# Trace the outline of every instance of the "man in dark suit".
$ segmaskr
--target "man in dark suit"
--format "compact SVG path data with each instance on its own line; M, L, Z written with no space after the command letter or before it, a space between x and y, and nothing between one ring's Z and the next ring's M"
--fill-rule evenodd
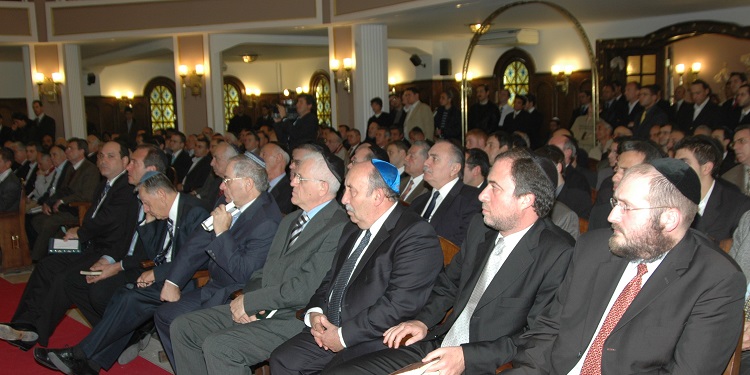
M13 119L4 120L3 116L0 113L0 145L3 145L7 141L13 141L13 132L12 128L8 125Z
M127 136L127 141L129 145L135 145L138 132L142 130L145 131L144 137L150 138L152 129L147 124L143 124L138 122L134 119L134 115L133 108L129 107L125 107L123 114L124 113L125 120L122 124L119 130L119 134Z
M344 227L349 221L345 212L335 200L344 172L343 164L329 163L337 157L332 155L324 156L318 152L310 152L302 158L296 170L298 177L293 180L294 190L293 203L301 208L283 219L276 233L263 270L255 272L249 279L241 295L228 304L181 316L173 322L171 330L175 357L174 368L179 373L203 374L242 371L268 358L274 349L304 329L304 324L296 318L296 311L305 306L329 269Z
M42 102L39 100L34 100L32 104L32 109L36 116L34 123L36 131L36 138L28 140L37 142L41 144L44 135L49 135L53 139L55 139L56 129L56 123L54 119L50 117L45 114Z
M100 150L102 145L101 141L99 137L93 134L89 134L86 138L88 146L85 158L94 164L97 164L98 154Z
M721 152L722 158L719 164L717 172L717 176L721 176L737 165L735 152L729 145L732 141L733 135L733 131L724 125L713 130L711 134L712 138L716 139L721 147Z
M396 93L389 94L389 100L390 116L392 121L391 125L395 125L399 126L403 128L406 116L406 112L404 110L402 101L400 95Z
M83 219L82 226L69 229L64 238L66 240L77 239L81 245L82 254L53 254L41 260L35 268L30 277L15 313L8 327L15 329L17 334L22 331L24 339L11 343L25 350L31 349L37 341L42 345L46 346L51 335L73 302L64 291L69 277L83 278L79 270L86 269L99 260L106 257L120 258L127 249L128 237L135 226L138 206L124 171L129 162L128 151L125 146L116 142L109 142L104 145L98 171L106 178L98 186L94 194L95 198Z
M524 331L553 299L568 267L574 240L545 217L554 203L554 187L543 171L525 151L512 151L502 155L494 164L489 175L489 187L479 196L485 207L484 216L474 215L466 239L461 250L439 276L426 305L415 318L390 328L385 334L385 341L390 348L355 359L327 373L336 374L380 374L389 373L414 362L440 360L428 368L428 372L436 371L449 374L481 374L494 373L497 367L511 360L516 350L511 337ZM398 349L402 340L409 336L405 347ZM446 312L454 308L442 325ZM520 188L525 192L516 196ZM520 301L514 305L508 301Z
M641 86L639 82L631 81L626 84L624 94L622 97L625 105L621 107L621 113L618 113L618 117L623 122L615 124L616 126L623 125L628 127L632 127L640 116L643 109L639 102L639 98Z
M212 157L209 152L209 140L204 137L198 137L195 144L194 151L194 155L191 159L191 165L182 181L182 183L177 185L179 190L188 194L198 188L202 187L211 171L211 165Z
M624 99L624 96L620 95L620 101L615 97L616 93L614 84L608 82L602 85L601 92L600 120L601 118L613 127L623 125L627 125L627 117L622 117L627 114L628 110L627 100Z
M670 110L668 113L670 122L676 125L679 123L678 116L683 107L687 107L691 104L685 101L686 90L684 86L677 86L674 90L674 104L670 105Z
M722 155L713 138L700 135L685 138L675 145L675 158L685 161L698 175L701 183L701 200L699 205L698 214L694 220L692 227L704 233L718 245L723 240L731 238L743 214L750 209L750 199L728 182L715 178Z
M487 178L490 168L489 160L486 152L480 149L468 149L465 153L465 161L463 169L463 181L465 185L477 187L480 193L488 185Z
M280 117L275 119L274 128L279 142L290 150L305 142L315 141L317 139L318 127L318 120L315 111L316 106L314 96L307 94L302 94L297 97L296 106L298 117L293 121L286 118L286 109L281 105L277 105Z
M429 151L429 155L424 166L424 181L432 186L432 190L425 193L415 199L409 208L425 219L434 227L437 234L460 246L464 240L468 226L473 216L481 211L481 204L478 199L479 189L473 186L465 185L461 179L461 172L464 162L464 154L459 148L449 141L438 141Z
M21 182L11 169L13 157L13 152L7 148L2 148L0 151L0 212L17 212L19 208L22 187Z
M722 113L721 108L710 100L711 88L705 81L699 79L691 83L690 89L694 106L686 108L692 109L692 116L681 119L683 123L678 125L691 134L698 125L706 125L712 128L722 125L725 118Z
M573 187L568 184L564 170L563 164L564 156L562 152L556 147L551 145L547 145L534 151L539 155L548 158L554 163L556 170L556 174L555 199L574 211L578 217L582 217L587 218L591 211L591 198L590 194L580 189Z
M669 122L668 115L657 105L659 89L657 85L650 85L641 87L639 103L644 109L636 120L633 130L634 136L636 139L649 140L649 133L652 127L665 125Z
M583 116L588 114L591 109L592 94L590 90L585 90L578 93L578 102L581 104L573 110L571 114L568 128L571 128L573 124L579 116Z
M154 310L161 304L160 293L173 264L172 260L179 256L179 251L185 246L191 233L199 229L200 223L208 216L198 200L186 194L178 193L165 175L157 172L147 172L142 178L138 188L139 195L146 218L143 224L137 228L143 245L141 256L153 260L156 265L153 269L143 272L131 288L121 287L110 300L103 318L85 338L74 347L63 349L35 350L35 357L44 358L45 354L54 367L65 373L84 374L96 374L101 367L110 368L126 347L135 329L152 318ZM139 262L134 256L130 261Z
M740 113L742 107L738 96L740 87L748 84L747 75L741 72L731 72L728 80L726 84L729 90L727 98L720 106L727 123L734 129L736 122L730 123L734 120L738 120Z
M496 130L500 115L497 105L489 99L489 88L487 84L481 84L475 87L477 102L472 105L469 109L468 116L468 131L476 128L482 130L488 134Z
M332 267L306 308L305 323L309 327L274 350L269 361L274 374L297 374L302 370L314 372L369 352L385 348L382 336L386 330L399 322L413 318L422 308L428 297L436 276L442 267L441 249L434 230L416 214L405 209L398 204L398 175L395 167L383 161L375 159L353 165L346 176L346 190L342 200L355 226L349 225L343 232Z
M208 210L212 210L217 206L217 198L224 194L220 190L220 185L222 184L227 165L230 159L238 154L238 149L226 142L222 142L215 147L212 153L212 158L211 162L212 172L203 186L195 190L191 194L202 200L204 207Z
M519 95L514 99L513 106L513 112L506 114L504 121L503 130L511 134L515 131L520 131L528 134L528 129L531 116L525 109L527 101L526 96Z
M55 168L52 174L51 181L48 188L37 200L37 202L40 206L47 202L52 195L54 195L57 190L62 188L70 179L70 177L74 171L73 167L68 161L63 147L54 144L49 150L51 162ZM27 230L29 229L30 225L27 225Z
M56 234L61 225L69 225L78 223L78 209L70 206L70 202L90 202L97 197L93 196L101 177L96 166L84 158L87 148L87 141L72 137L65 152L69 163L73 170L67 183L63 181L62 187L57 189L42 206L42 214L36 215L31 221L34 230L38 235L35 240L32 251L32 259L38 261L46 255L49 247L48 241Z
M290 157L288 153L276 143L268 143L261 149L260 156L265 162L269 181L269 192L273 197L281 212L285 215L295 210L295 206L292 202L292 189L290 177L286 172L286 167L289 165Z
M569 188L576 188L590 194L591 187L586 178L581 172L579 172L573 164L574 158L577 153L577 148L575 142L570 136L564 135L555 135L548 142L548 144L556 147L562 151L564 156L564 168L563 175L565 176L566 182Z
M186 138L185 134L176 131L168 140L167 146L171 152L171 157L170 166L174 168L176 173L176 181L183 181L189 170L192 165L192 161L191 157L185 148Z
M729 117L728 125L733 129L740 125L750 124L750 85L744 83L738 90L736 99L737 105L737 109L730 114Z
M543 125L544 121L544 115L536 106L536 96L532 94L525 95L527 102L524 110L529 113L529 117L526 128L522 130L529 136L531 144L530 147L532 150L542 146L545 142L548 136L547 135Z
M387 112L383 112L383 103L381 97L376 97L371 99L370 103L374 114L368 119L367 123L368 125L373 122L377 123L379 126L390 127L393 122L391 115Z
M277 206L268 192L268 181L264 169L254 161L241 154L230 159L222 186L227 202L232 202L241 213L233 215L229 214L224 205L220 205L213 210L213 231L199 230L191 236L190 241L175 259L161 292L161 301L173 302L161 306L155 311L154 320L162 344L171 363L174 363L171 339L169 333L170 325L175 318L185 313L226 303L233 292L241 288L254 272L261 269L265 263L270 246L282 216ZM207 268L210 276L208 283L200 289L181 295L180 290L184 288L197 270L203 268Z
M741 333L746 280L738 266L705 237L689 228L700 200L700 182L693 170L684 162L673 159L657 159L651 164L642 164L628 169L615 192L614 207L609 217L615 232L605 229L589 232L580 237L567 275L551 304L543 311L529 330L514 341L520 348L507 374L628 373L674 373L721 374L734 350Z
M409 176L404 187L403 191L400 191L400 201L410 204L415 199L432 188L424 180L424 164L429 156L428 154L431 147L431 143L426 141L416 141L410 148L405 159L405 163L404 167L405 173Z

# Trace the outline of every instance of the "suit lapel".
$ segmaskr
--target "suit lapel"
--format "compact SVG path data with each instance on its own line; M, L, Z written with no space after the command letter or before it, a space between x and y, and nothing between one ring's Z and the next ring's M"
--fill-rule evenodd
M469 273L470 277L466 280L465 284L460 286L460 298L456 304L455 311L463 311L476 284L482 272L486 265L491 252L494 247L498 232L488 229L486 233L483 241L478 244L476 255L473 260L465 260L468 261L475 261L472 265L472 272ZM458 314L451 314L453 316L457 318Z
M457 182L442 201L437 209L432 216L434 218L438 218L442 217L449 208L458 195L460 191L463 187L463 182L459 179ZM436 223L432 225L435 226Z
M596 269L596 275L592 281L593 287L590 294L591 300L595 302L590 305L584 325L584 329L582 336L585 340L589 340L595 333L604 312L621 277L613 277L613 275L621 276L627 266L628 261L611 254L608 260L601 263Z
M325 207L312 218L307 224L293 245L284 248L283 254L286 254L298 248L301 244L305 244L310 238L314 238L321 230L325 228L328 223L331 216L335 209L336 202L330 201L326 207ZM297 219L295 218L288 230L287 235L285 239L285 243L288 243L293 229Z
M720 208L723 198L723 190L718 181L714 183L714 188L704 210L704 215L700 218L698 222L694 227L699 230L705 232L708 226L719 219Z
M401 206L397 205L393 212L388 217L379 231L372 239L353 272L350 280L355 280L358 275L373 255L386 240L390 238L390 235L402 213L403 209Z

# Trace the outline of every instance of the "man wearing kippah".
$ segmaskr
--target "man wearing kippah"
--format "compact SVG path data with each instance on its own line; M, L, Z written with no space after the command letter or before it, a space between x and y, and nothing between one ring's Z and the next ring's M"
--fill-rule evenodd
M690 227L700 202L701 186L697 174L681 160L658 159L628 168L615 190L609 219L614 231L602 229L589 232L581 236L575 248L570 269L554 300L527 332L515 340L519 349L508 374L623 374L627 373L722 374L735 348L742 330L745 278L737 265L707 238Z
M342 200L353 223L344 228L331 268L305 309L305 329L277 348L271 355L270 363L272 374L314 373L361 355L385 348L382 335L388 328L412 317L421 310L429 295L436 277L443 264L442 252L434 229L417 214L399 205L399 175L396 167L379 159L354 164L347 174L345 182L346 189Z

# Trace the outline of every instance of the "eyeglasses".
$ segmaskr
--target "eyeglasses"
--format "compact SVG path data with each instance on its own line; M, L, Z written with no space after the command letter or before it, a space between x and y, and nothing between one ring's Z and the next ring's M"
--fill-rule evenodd
M230 181L236 180L239 180L244 179L249 177L237 177L235 178L225 178L224 177L223 182L226 186Z
M671 208L669 207L664 206L654 207L629 207L624 203L613 197L614 198L610 198L610 203L612 207L613 208L618 207L624 211L626 212L638 210L660 209L667 208Z
M318 179L308 178L304 178L298 173L294 173L293 177L293 181L297 181L301 183L301 182L306 181L312 181L325 182L324 180Z
M750 138L746 137L742 137L744 138L740 138L734 141L729 144L730 147L733 148L738 144L740 145L744 145L750 142Z

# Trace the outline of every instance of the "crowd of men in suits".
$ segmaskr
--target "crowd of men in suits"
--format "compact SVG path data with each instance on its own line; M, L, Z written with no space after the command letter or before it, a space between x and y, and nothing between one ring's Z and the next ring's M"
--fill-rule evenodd
M433 115L414 88L390 97L391 113L384 113L382 99L374 98L366 136L344 125L337 129L317 126L314 98L302 94L295 104L296 119L281 105L267 123L252 125L239 109L226 136L208 130L189 136L172 129L145 134L138 130L129 143L113 140L97 144L95 165L86 159L91 141L76 139L50 149L52 179L36 214L30 214L36 264L12 321L0 325L0 338L26 351L37 345L33 355L41 365L69 374L93 374L133 360L154 328L176 374L246 374L267 360L273 374L387 374L404 368L425 366L443 375L489 373L510 362L509 373L537 374L666 373L721 373L741 337L746 278L735 262L718 245L735 235L737 249L750 246L739 234L750 221L749 172L740 176L741 185L718 173L750 169L750 125L702 122L700 115L713 110L701 98L702 82L692 83L693 118L687 127L658 114L660 89L627 84L624 97L638 95L639 103L618 104L621 110L642 108L632 121L620 125L614 102L604 105L594 136L601 161L591 163L574 131L564 127L548 133L540 122L533 95L514 97L513 107L501 108L488 100L489 88L478 86L465 145L457 143L451 94L441 94L441 106ZM71 306L76 305L94 328L83 340L61 349L46 348L57 325ZM81 242L81 253L49 254L46 240L57 236ZM740 120L750 108L750 95L746 82L735 90ZM439 237L460 246L460 251L444 265ZM14 152L4 149L0 156L0 179L8 176ZM91 202L81 224L69 204L77 200ZM591 94L582 93L578 119L590 117ZM200 269L208 269L209 282L198 289L191 278ZM616 99L615 83L603 89L602 102ZM738 166L723 166L729 150L733 150ZM579 217L588 221L588 232L580 233ZM658 132L643 131L651 119Z

